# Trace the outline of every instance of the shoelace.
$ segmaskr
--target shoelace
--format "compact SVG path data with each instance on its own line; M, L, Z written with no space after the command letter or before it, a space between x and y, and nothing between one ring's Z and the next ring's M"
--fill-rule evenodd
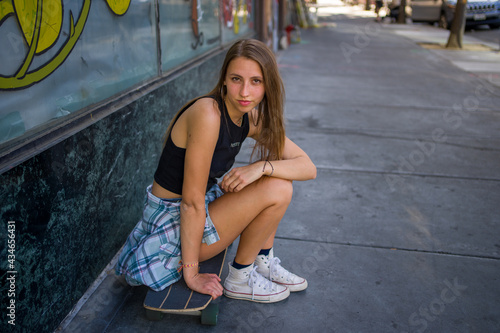
M252 289L252 301L254 298L254 285L258 285L259 289L260 288L264 285L263 289L265 290L268 288L273 291L273 283L256 271L257 270L257 266L255 266L250 273L249 277L248 284Z
M270 261L269 265L271 273L271 277L272 279L272 275L279 275L283 276L286 280L287 281L292 281L292 273L288 271L281 266L280 265L281 260L277 257L273 257Z

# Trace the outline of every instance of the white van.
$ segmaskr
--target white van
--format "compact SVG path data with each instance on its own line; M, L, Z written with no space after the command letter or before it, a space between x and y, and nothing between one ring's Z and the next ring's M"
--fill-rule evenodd
M449 28L453 19L456 4L456 0L407 0L409 5L409 12L411 17L414 22L426 22L433 23L437 22L440 27L445 28ZM471 27L486 24L492 29L496 29L500 27L500 0L467 0L466 11L466 27Z

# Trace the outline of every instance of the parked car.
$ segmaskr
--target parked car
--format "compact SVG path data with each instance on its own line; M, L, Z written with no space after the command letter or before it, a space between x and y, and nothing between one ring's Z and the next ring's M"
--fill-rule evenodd
M443 28L449 28L453 19L456 4L456 0L407 0L409 4L411 17L414 22L423 22L436 23ZM466 11L466 26L468 28L480 25L489 25L490 28L495 29L500 28L500 0L467 0Z

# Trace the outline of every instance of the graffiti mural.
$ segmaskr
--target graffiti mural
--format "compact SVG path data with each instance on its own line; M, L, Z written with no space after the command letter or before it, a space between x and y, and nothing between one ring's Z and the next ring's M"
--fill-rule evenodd
M233 26L233 19L234 15L233 8L233 0L224 0L222 1L222 5L223 15L222 15L224 26L228 28L232 28Z
M202 20L203 16L203 12L201 8L201 0L192 0L192 11L191 18L192 28L195 40L195 42L191 45L193 49L197 49L198 45L203 45L204 39L204 33L199 31L199 22Z
M162 45L161 60L162 70L167 71L186 62L188 60L201 55L211 49L219 45L221 40L220 23L218 12L221 0L159 0L159 16L160 44Z
M76 22L72 11L70 14L70 32L62 47L56 52L54 56L38 68L30 68L34 58L50 49L60 37L63 20L63 0L0 0L0 32L2 23L9 17L14 16L16 19L27 46L28 51L18 70L12 75L0 75L0 90L13 90L26 88L41 81L52 73L67 59L81 35L84 29L91 8L91 0L84 0L78 18ZM126 13L130 5L130 0L105 0L109 8L114 14L121 16Z
M192 49L194 50L198 48L198 46L202 46L205 42L205 37L204 32L200 31L200 24L203 20L203 16L204 12L202 8L202 0L192 0L191 7L191 24L194 37L194 41L191 45ZM220 41L220 36L215 36L215 37L207 39L207 44L210 45Z

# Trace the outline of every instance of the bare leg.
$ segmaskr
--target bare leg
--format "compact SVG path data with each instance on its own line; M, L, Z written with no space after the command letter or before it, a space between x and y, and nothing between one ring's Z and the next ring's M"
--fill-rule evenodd
M200 252L200 261L206 260L221 252L239 236L241 236L235 260L239 263L245 265L253 263L260 250L270 244L272 245L277 228L291 200L293 190L291 181L274 178L265 177L250 185L239 192L233 193L228 193L217 199L209 205L209 212L221 240L211 245L202 244Z
M273 233L272 233L268 239L262 247L262 249L271 249L273 247L274 243L274 239L275 237L276 231Z

